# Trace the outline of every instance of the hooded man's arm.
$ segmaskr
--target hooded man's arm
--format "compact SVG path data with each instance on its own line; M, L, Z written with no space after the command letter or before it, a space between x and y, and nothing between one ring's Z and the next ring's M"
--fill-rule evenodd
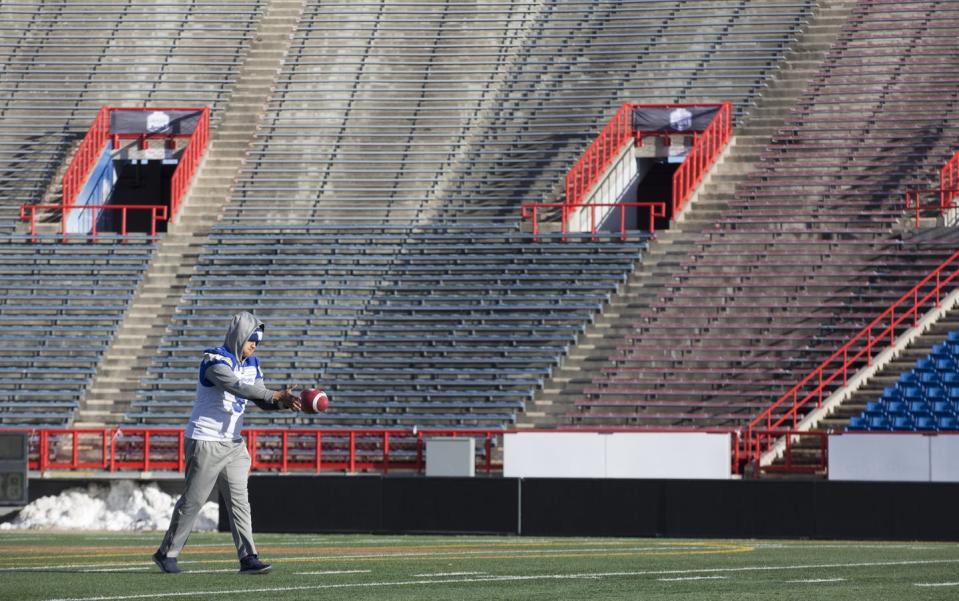
M221 363L215 363L206 368L203 377L215 386L239 397L253 401L260 408L266 410L278 410L282 408L279 404L274 401L274 391L266 388L262 379L257 378L253 385L243 383L229 367Z

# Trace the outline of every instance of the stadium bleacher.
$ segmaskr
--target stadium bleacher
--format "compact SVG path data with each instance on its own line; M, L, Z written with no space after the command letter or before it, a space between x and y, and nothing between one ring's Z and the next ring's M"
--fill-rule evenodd
M579 242L534 244L514 228L487 228L480 239L463 240L463 228L434 225L400 228L386 234L383 227L362 229L315 225L280 244L281 233L269 228L253 230L225 224L215 231L157 358L129 417L143 424L161 424L182 421L192 402L198 349L220 341L224 320L239 306L252 310L268 323L263 362L270 380L305 386L320 383L333 397L333 410L309 421L337 425L419 425L433 423L493 427L513 422L514 415L548 375L564 351L623 282L647 244L642 239L631 243ZM478 233L471 227L465 230L472 237Z
M21 204L60 203L62 171L102 105L157 106L205 105L212 108L214 120L230 93L234 77L262 11L263 2L256 0L233 2L228 9L218 2L166 3L158 6L118 0L93 3L13 1L0 6L0 237L0 312L6 351L0 376L0 424L70 425L110 343L135 294L155 250L154 242L138 236L123 240L102 233L95 242L84 235L72 235L68 244L58 244L52 236L32 245L18 221Z
M410 424L509 425L603 304L632 271L645 245L581 242L532 244L517 224L521 202L554 198L562 191L562 175L623 100L694 101L734 100L737 115L748 111L814 7L813 2L622 2L609 3L571 2L536 4L496 3L494 8L426 3L309 2L245 166L158 355L128 417L133 422L154 424L179 422L189 410L198 348L218 341L223 320L234 308L252 308L272 325L279 345L268 353L269 378L305 384L320 382L332 390L333 411L309 422L343 425ZM254 294L235 280L248 271ZM348 11L349 21L331 18Z
M0 235L0 270L4 283L0 296L0 336L5 350L0 375L0 425L69 425L97 368L101 356L120 322L153 253L152 243L124 243L105 237L96 243L34 244L15 234Z
M731 177L736 190L722 198L726 209L699 233L695 246L658 294L658 303L638 316L639 323L582 393L567 417L577 424L626 424L640 426L741 426L766 407L955 250L952 241L915 237L901 228L903 190L914 186L929 187L942 164L954 153L959 124L954 106L941 103L956 92L952 82L929 74L954 58L947 39L956 34L956 6L930 7L926 2L858 1L820 70L753 166Z
M166 3L161 6L145 5L129 0L109 0L93 4L67 1L43 2L16 0L4 3L0 24L0 160L0 231L11 232L17 221L19 208L23 203L58 202L60 172L101 106L210 106L215 127L220 109L228 98L234 77L262 11L263 0L232 1L228 10L219 2Z
M286 208L300 206L305 213L346 205L351 219L379 218L384 208L401 217L423 213L437 219L515 217L518 201L554 200L563 175L622 101L683 102L732 100L739 115L750 108L813 8L813 2L696 1L680 3L643 1L597 2L496 3L494 7L445 7L425 2L380 3L310 3L251 156L250 167L239 182L231 211L239 218L258 219L259 204L281 200ZM330 17L345 12L353 14L347 27ZM387 203L387 207L369 206L375 198Z
M189 410L197 352L220 340L223 319L238 309L253 309L268 322L276 344L267 360L270 379L329 386L336 411L310 422L361 425L444 423L482 426L511 424L638 265L649 244L642 236L627 244L588 241L532 243L518 222L520 204L560 199L563 175L622 102L732 102L737 122L745 121L818 6L811 0L640 0L449 5L413 1L387 2L304 1L305 10L230 199L127 417L143 424L178 424ZM940 99L955 92L948 70L955 9L945 5L932 14L927 3L861 0L800 103L791 110L753 168L730 177L736 190L649 310L563 420L584 425L738 425L751 417L941 260L948 244L915 244L899 230L902 190L930 184L930 174L953 152L954 110ZM216 126L268 1L232 3L227 20L219 3L164 4L162 10L117 0L99 6L95 23L79 3L5 2L0 30L0 116L0 165L0 225L16 248L14 208L56 197L58 173L96 109L105 104L209 104ZM151 244L124 245L106 240L94 245L118 279L95 290L97 307L81 292L70 296L73 314L58 313L55 284L33 278L3 292L4 318L18 324L35 305L61 317L43 332L68 339L86 325L99 348L107 346L151 253ZM76 403L98 364L96 352L50 376L78 389ZM78 259L72 244L50 250L53 257L34 269L62 277ZM56 366L45 354L50 341L30 341L15 365ZM13 374L0 374L0 389L26 390ZM127 246L143 255L134 262L124 258Z

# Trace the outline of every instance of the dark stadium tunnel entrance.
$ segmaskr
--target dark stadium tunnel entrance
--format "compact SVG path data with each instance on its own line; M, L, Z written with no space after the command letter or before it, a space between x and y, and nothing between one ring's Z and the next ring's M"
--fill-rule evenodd
M655 217L655 232L667 229L672 218L673 206L672 200L673 190L673 176L681 164L680 162L672 162L665 158L657 158L655 159L638 159L640 170L641 178L638 182L635 199L626 199L637 202L660 202L665 203L666 211L665 217ZM636 225L639 230L650 230L649 215L644 212L639 212Z
M177 165L175 160L128 159L113 161L116 172L116 180L107 204L114 205L143 206L161 205L170 210L171 192L171 180ZM151 212L146 210L128 210L127 215L127 232L150 233L153 219ZM121 233L121 213L117 211L104 211L98 223L98 231ZM167 221L158 221L156 225L157 232L166 232Z

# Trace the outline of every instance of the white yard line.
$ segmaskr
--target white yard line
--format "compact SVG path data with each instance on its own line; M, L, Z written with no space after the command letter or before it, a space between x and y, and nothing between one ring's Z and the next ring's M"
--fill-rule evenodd
M463 576L470 576L485 575L485 572L441 572L439 573L427 573L415 574L414 577L440 577Z
M784 581L787 583L819 583L840 582L845 581L845 578L829 578L827 579L808 579L790 580Z
M118 571L147 569L155 564L151 562L141 562L134 568L130 563L116 564L105 564L101 563L83 564L53 564L40 566L6 567L0 568L0 573L60 570L93 571Z
M940 583L914 583L914 586L921 587L946 587L959 586L959 582L942 582Z
M77 568L76 571L84 573L95 572L108 572L147 571L151 569L146 566L141 567L121 567L99 568Z
M239 566L237 563L237 567L233 568L210 569L188 570L181 573L181 576L193 574L220 573L237 573L239 570ZM158 574L160 572L157 570Z
M354 589L466 583L478 583L549 580L566 580L620 577L661 576L691 574L736 573L841 568L874 567L950 564L959 563L959 559L943 559L941 560L913 560L774 566L750 566L723 568L711 568L684 570L664 570L620 572L590 573L496 576L391 581L360 583L327 584L283 587L227 589L216 590L108 596L62 598L50 599L46 601L119 601L133 599L160 598L207 597L229 595L259 593L274 593L300 591L314 591L330 589Z
M725 576L692 576L690 577L683 577L661 578L657 579L658 581L665 582L690 581L706 580L725 579L729 577Z
M367 573L371 573L373 570L332 570L328 571L309 571L293 572L293 574L298 575L329 575L348 574Z

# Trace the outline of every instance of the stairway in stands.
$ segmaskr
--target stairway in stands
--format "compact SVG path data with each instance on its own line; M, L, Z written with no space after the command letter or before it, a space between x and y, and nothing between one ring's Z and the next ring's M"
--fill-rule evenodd
M623 293L613 298L608 309L591 326L519 421L522 427L546 427L568 424L573 404L583 396L583 390L608 363L608 359L646 313L661 304L667 286L696 247L696 241L721 218L740 178L754 168L763 149L781 125L784 115L795 105L807 83L815 76L825 56L851 11L856 0L823 1L787 56L783 67L752 109L734 129L734 140L724 160L716 165L681 222L671 224L669 230L657 232L657 241L652 244L641 265L632 275Z
M78 427L93 427L120 422L157 348L165 328L170 321L197 263L201 248L229 198L235 181L246 159L247 152L290 45L291 35L303 11L302 0L273 0L262 18L219 124L211 133L211 139L202 164L175 221L157 245L156 253L119 330L104 355L101 365L81 407L76 422Z
M954 310L945 315L889 362L879 371L852 392L833 413L822 419L816 424L813 430L827 433L842 433L848 425L850 418L861 414L869 401L877 401L881 396L885 388L895 385L900 375L914 368L917 360L928 356L935 345L945 341L949 332L959 329L959 314ZM792 441L790 458L792 465L808 468L813 474L825 475L818 471L823 464L819 438L804 436ZM772 460L772 466L781 466L787 461L783 454Z

